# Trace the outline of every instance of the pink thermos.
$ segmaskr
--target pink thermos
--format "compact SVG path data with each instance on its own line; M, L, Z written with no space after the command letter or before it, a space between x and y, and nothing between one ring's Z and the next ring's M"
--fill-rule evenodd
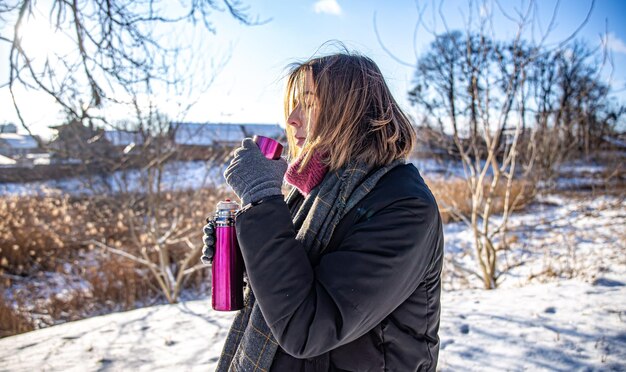
M216 241L212 267L212 306L214 310L223 311L240 310L243 306L243 272L244 268L243 261L237 240L235 226L235 215L239 208L239 204L228 199L218 202L214 219L215 225L215 237Z
M216 240L212 266L212 306L215 311L230 311L243 309L243 279L244 265L235 230L235 216L239 209L239 204L227 199L218 203L214 217L215 227L215 236ZM253 140L259 147L266 158L273 160L280 158L283 147L280 143L270 138L254 135Z

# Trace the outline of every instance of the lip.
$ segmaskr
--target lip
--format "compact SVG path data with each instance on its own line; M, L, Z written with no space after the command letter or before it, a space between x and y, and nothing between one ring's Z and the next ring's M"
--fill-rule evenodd
M295 137L297 145L298 146L302 146L304 143L306 139L306 137Z

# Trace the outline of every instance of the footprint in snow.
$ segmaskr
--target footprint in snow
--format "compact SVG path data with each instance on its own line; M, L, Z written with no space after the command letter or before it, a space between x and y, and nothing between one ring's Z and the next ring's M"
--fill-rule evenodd
M617 287L624 286L624 283L618 281L605 278L598 278L593 281L592 285L595 286L613 287Z
M454 339L450 339L446 340L443 340L441 343L441 348L442 350L446 349L446 347L452 344L454 344Z
M468 324L462 324L459 329L462 334L468 334L470 330Z

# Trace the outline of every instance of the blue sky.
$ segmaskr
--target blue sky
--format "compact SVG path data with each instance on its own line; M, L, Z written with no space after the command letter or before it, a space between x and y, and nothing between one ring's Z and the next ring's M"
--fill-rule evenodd
M427 28L439 33L446 30L438 11L445 15L448 29L462 29L468 12L468 1L462 0L441 2L437 1L381 0L323 0L319 1L257 0L243 0L249 7L249 13L263 19L271 18L270 22L259 26L244 26L222 13L215 13L213 18L217 31L216 35L206 42L208 48L230 54L230 59L217 76L210 90L202 96L186 117L186 121L203 122L283 123L282 98L284 69L289 63L310 58L327 40L339 40L349 48L368 55L378 63L398 101L409 110L405 92L410 88L413 68L398 62L381 47L374 30L374 14L380 36L387 49L404 62L412 64L433 38ZM612 77L613 87L625 97L626 69L620 67L626 64L626 1L612 0L597 0L591 18L577 36L596 46L602 34L609 32L614 65ZM549 38L549 42L560 40L574 31L583 20L592 2L587 0L563 0L559 4L556 28ZM33 95L33 106L27 118L37 132L49 136L46 126L58 124L61 118L54 107L47 104L45 99ZM502 16L496 2L487 1L483 11L493 12L496 38L509 39L516 31L516 26ZM6 89L0 89L0 122L17 122ZM539 22L546 28L556 0L539 0ZM501 1L508 12L524 8L528 1ZM6 50L0 48L0 78L6 81ZM414 30L418 15L418 8L426 7L422 20L427 27L420 27L414 40ZM328 52L337 50L331 46L321 49Z

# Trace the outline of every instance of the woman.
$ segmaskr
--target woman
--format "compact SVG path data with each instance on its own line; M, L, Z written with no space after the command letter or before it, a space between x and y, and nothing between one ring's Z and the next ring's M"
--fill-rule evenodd
M399 109L375 63L367 57L351 54L337 54L310 60L294 67L288 78L285 99L288 139L292 162L266 159L251 139L245 139L225 173L226 180L245 206L236 219L236 227L251 289L246 296L246 307L238 313L229 333L218 366L217 371L394 371L435 370L438 356L441 274L443 251L442 225L435 199L414 166L405 162L415 143L415 134L406 115ZM205 236L204 261L212 255L212 238L210 228ZM283 179L294 187L285 200L281 194Z

